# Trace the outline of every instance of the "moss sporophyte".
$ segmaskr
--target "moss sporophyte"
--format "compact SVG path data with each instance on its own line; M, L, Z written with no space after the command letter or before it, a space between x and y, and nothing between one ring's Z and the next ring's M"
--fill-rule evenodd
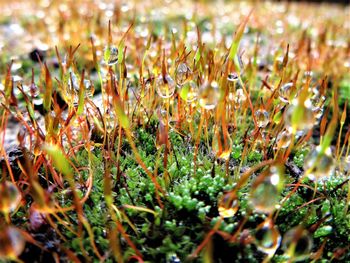
M0 261L37 262L280 262L350 262L350 197L349 166L350 136L348 107L349 91L349 7L323 4L261 2L169 1L142 1L120 3L111 1L0 1L0 179Z

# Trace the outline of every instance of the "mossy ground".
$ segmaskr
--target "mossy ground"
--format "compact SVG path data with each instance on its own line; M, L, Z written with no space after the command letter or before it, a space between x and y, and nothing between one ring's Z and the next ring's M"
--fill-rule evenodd
M296 260L287 256L284 235L296 226L303 226L313 244L301 258L300 262L350 262L349 163L349 114L347 109L350 93L349 56L350 46L346 7L261 3L252 8L249 3L229 3L167 1L166 5L151 1L131 8L129 4L115 5L76 1L41 3L29 2L21 8L12 10L12 3L3 1L5 17L0 17L0 32L13 28L19 30L0 38L0 136L0 184L12 181L19 190L21 198L9 214L0 201L0 229L17 229L26 247L13 257L2 250L9 238L0 237L0 258L30 262L137 262L263 262L266 256L257 246L257 230L262 223L272 219L280 235L277 249L270 261L283 263ZM278 205L267 215L258 211L250 199L254 180L269 169L268 165L256 170L242 183L245 173L268 160L275 160L283 169L283 190L270 198L278 198ZM295 145L284 147L277 146L277 138L281 131L297 128L304 114L293 114L295 120L288 124L286 111L298 101L305 106L303 94L309 99L325 97L325 102L315 104L321 108L321 115L309 130L294 139ZM195 102L187 103L187 91L179 84L171 97L164 99L157 90L156 79L165 79L165 70L176 80L179 60L189 65L197 89ZM304 170L306 157L318 146L330 149L335 169L320 180L312 181ZM220 95L214 109L208 110L199 103L202 90L209 78L220 84ZM235 193L240 206L232 216L225 218L219 214L219 202L225 193ZM228 134L229 157L224 161L213 148L215 128L222 127L219 137ZM95 97L85 97L82 84L73 90L73 75L75 80L89 79L95 90ZM114 44L118 43L118 63L112 66L105 63L112 55L106 51L113 37ZM269 125L258 125L254 118L256 111L267 108ZM281 100L282 86L293 82L294 90L285 101ZM36 98L42 101L36 105L27 87L36 83L39 92ZM238 73L235 84L228 81L228 73ZM37 48L42 48L42 59L31 56ZM26 126L25 131L11 129L13 123ZM250 10L254 10L247 25L242 26ZM238 67L234 62L243 56L244 65ZM237 89L246 99L238 103ZM301 242L297 247L302 251L305 244ZM99 95L103 103L95 103Z

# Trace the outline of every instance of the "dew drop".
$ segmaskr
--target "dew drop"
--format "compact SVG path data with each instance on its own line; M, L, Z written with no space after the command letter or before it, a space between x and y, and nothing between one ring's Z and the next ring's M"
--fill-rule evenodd
M93 95L95 90L93 85L91 81L92 80L85 79L84 81L85 91L85 93L86 91L85 96L91 98Z
M269 122L269 114L266 110L260 109L255 112L255 116L257 123L258 127L263 128L267 126Z
M0 183L0 210L5 213L10 213L14 211L18 206L22 198L21 194L19 190L15 184L9 181L5 181L5 182Z
M233 72L234 73L229 73L227 77L227 80L231 82L234 82L238 80L238 76L237 73Z
M281 88L279 92L279 97L281 101L285 103L289 103L290 100L292 95L293 87L293 83L291 82L284 84Z
M181 263L181 261L176 254L172 254L169 258L170 259L166 262L169 263Z
M229 159L232 147L232 141L228 132L224 130L220 125L220 127L216 126L214 129L214 132L212 144L212 149L217 158L227 160Z
M234 105L235 109L237 109L241 107L243 103L244 104L246 102L247 98L245 94L244 93L243 89L237 89L235 94L234 101Z
M215 108L216 107L219 100L219 92L218 83L215 81L211 81L213 82L208 82L202 85L199 91L199 105L203 108L207 110L211 110Z
M317 88L313 88L311 92L312 93L311 96L310 100L313 108L320 107L322 107L326 99L326 97L322 95L321 94Z
M25 240L20 231L15 228L15 227L10 226L0 231L0 259L15 259L21 254L24 249L25 245Z
M174 94L176 86L174 81L167 73L165 76L161 75L157 78L155 83L156 87L156 90L159 96L163 98L170 98Z
M316 79L314 77L314 72L310 71L305 71L303 77L302 82L304 83L308 83L306 82L310 81L310 86L314 86L316 82Z
M35 83L32 83L29 88L30 92L30 94L33 99L38 97L40 93L40 91L38 87Z
M112 45L109 45L105 47L104 52L104 60L107 65L111 66L117 63L118 63L118 48L116 46Z
M323 114L323 108L319 107L314 107L312 111L313 111L315 119L318 120L320 120Z
M283 186L283 171L282 167L278 166L273 166L268 169L262 172L252 183L251 190L249 196L249 200L251 205L257 212L262 213L270 213L274 211L279 202L280 196Z
M281 242L281 236L278 230L274 225L271 219L269 218L268 218L256 228L255 234L254 236L256 245L259 250L271 256L275 253Z
M284 118L286 126L289 127L295 128L298 130L308 130L312 128L315 122L315 117L311 107L309 107L308 103L301 104L294 100L293 104L288 107L285 114Z
M198 94L198 89L197 85L194 81L190 81L185 84L184 83L183 90L187 92L181 92L181 97L188 103L192 103L197 98Z
M335 166L332 156L330 148L329 148L323 153L321 152L321 148L322 147L318 146L308 154L305 159L304 164L304 169L307 173L309 178L312 180L321 180L327 178L329 178L332 174L334 170Z
M224 218L233 217L236 213L237 212L239 207L239 203L238 198L236 194L231 192L227 192L229 193L225 193L220 200L218 206L218 211L220 216Z
M288 130L286 129L280 133L277 137L276 142L276 149L283 149L288 148L291 142L292 136L291 132Z
M66 96L69 102L72 102L77 101L77 97L76 95L79 90L79 80L75 73L70 69L69 70L65 76L65 84L68 86L66 86L68 89L68 94L66 94Z
M105 125L107 133L111 133L114 130L116 122L116 117L113 111L109 109L107 109L105 116Z
M285 251L286 256L287 256L295 261L297 261L304 260L310 256L310 252L312 248L313 244L312 238L311 237L307 230L306 230L299 226L293 228L286 232L283 238L282 244Z
M191 70L190 69L187 65L186 63L180 63L177 68L176 71L175 78L175 82L176 80L177 85L181 86L183 85L191 78L192 74Z

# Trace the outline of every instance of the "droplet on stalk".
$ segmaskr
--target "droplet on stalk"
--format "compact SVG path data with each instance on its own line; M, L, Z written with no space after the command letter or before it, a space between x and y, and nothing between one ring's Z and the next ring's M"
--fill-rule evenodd
M297 130L308 130L312 128L315 122L315 117L311 107L310 106L310 100L306 100L303 104L300 103L296 100L294 100L292 104L287 109L284 118L286 126L289 127L293 128Z
M198 89L197 85L194 81L190 81L183 85L180 95L181 97L181 98L185 100L187 103L191 103L197 98L198 94Z
M180 63L177 68L176 71L175 76L175 80L177 84L177 85L181 86L183 85L191 78L192 74L191 70L190 69L187 65L186 63Z
M112 45L109 45L105 47L104 52L104 60L107 65L111 66L117 63L118 63L118 48L116 46Z
M237 89L235 94L234 101L234 105L235 109L237 109L241 107L243 103L244 104L246 102L247 98L245 94L244 93L243 89Z
M273 223L273 221L269 218L267 218L264 222L259 225L256 229L254 237L255 239L255 243L258 249L259 250L271 256L275 253L279 246L281 242L281 236L278 230Z
M318 120L320 120L323 114L323 108L319 107L314 107L312 111L313 111L315 119Z
M224 130L221 126L217 126L214 128L214 132L212 144L212 149L217 158L221 158L222 159L227 160L229 159L232 147L232 141L229 134L227 130Z
M19 190L15 184L9 181L5 181L1 183L0 184L0 211L1 211L6 214L9 213L13 212L18 206L22 198L22 196Z
M37 98L39 96L40 92L39 88L38 87L35 83L32 83L30 86L30 94L32 98Z
M93 85L91 81L91 80L86 79L84 80L85 92L85 96L91 98L93 95L95 90Z
M266 110L262 109L260 109L255 112L255 119L256 117L257 124L259 128L264 128L268 125L269 121L269 114Z
M292 136L291 132L287 129L286 129L280 133L277 137L276 141L276 145L275 148L278 149L283 149L288 148L291 142Z
M262 172L252 183L251 190L249 195L249 199L250 203L254 210L260 213L264 213L268 214L274 211L279 202L280 196L283 186L283 170L281 166L271 166L270 168Z
M233 72L234 73L229 73L227 77L227 80L231 82L234 82L238 80L238 76L237 73Z
M79 80L75 73L71 70L70 69L68 76L68 85L70 92L71 92L75 93L79 91Z
M116 117L113 111L109 109L107 109L105 116L105 126L107 133L111 133L115 127L116 121Z
M0 259L4 259L13 260L17 258L22 252L24 250L25 244L25 239L17 228L10 226L6 227L0 231Z
M325 152L321 152L321 148L322 147L318 146L316 148L309 153L305 159L304 164L304 169L311 180L321 180L327 178L329 178L333 173L335 167L334 160L332 156L330 148L326 149L326 151Z
M311 91L312 94L310 100L313 108L320 107L322 107L326 99L326 97L320 93L320 92L317 88L313 88Z
M289 103L289 101L293 98L291 98L293 90L293 83L291 82L284 84L281 88L279 92L279 97L281 101L285 103Z
M287 232L285 234L283 237L282 245L283 245L285 252L286 255L294 261L297 261L304 260L310 256L310 252L312 248L313 244L312 238L311 237L307 230L306 230L300 226L298 226L291 229Z
M211 110L215 108L217 106L219 99L220 94L219 93L219 89L218 84L215 80L211 82L207 82L202 85L199 91L199 105L203 108L207 110Z
M221 198L218 204L218 211L220 216L224 218L233 217L236 213L237 212L239 207L239 203L238 198L236 194L231 192L227 192L229 193L225 193Z
M314 72L310 71L305 71L303 77L302 81L304 84L308 82L306 81L310 81L310 86L314 86L316 83L316 81L314 77Z
M176 254L172 254L169 258L170 259L166 262L169 263L181 263L181 261Z
M233 82L237 81L238 80L238 73L240 73L239 75L242 76L244 72L244 65L242 59L243 58L239 55L236 55L233 61L232 62L230 69L229 67L229 72L227 78L228 81ZM223 64L222 65L222 74L224 74L226 72L227 68L227 63L229 63L229 59L227 55L226 57Z
M155 84L156 86L156 90L159 96L163 98L170 98L174 94L176 87L174 80L167 74L166 73L163 77L162 73L156 80Z

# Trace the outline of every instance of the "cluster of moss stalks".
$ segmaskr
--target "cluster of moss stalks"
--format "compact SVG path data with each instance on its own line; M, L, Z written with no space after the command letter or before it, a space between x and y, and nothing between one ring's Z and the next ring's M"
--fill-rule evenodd
M47 262L242 262L350 262L349 163L349 117L347 111L350 85L348 67L343 61L349 53L350 46L340 47L325 40L338 34L325 31L314 39L313 32L299 33L294 47L285 40L262 60L258 51L268 46L260 38L260 29L246 26L262 18L245 17L236 29L221 26L224 36L232 33L233 37L228 48L224 39L207 45L201 40L209 35L215 20L211 16L197 21L181 16L168 21L151 21L144 37L140 32L144 18L137 19L127 24L126 30L114 34L113 23L96 26L99 32L81 45L67 47L65 51L58 46L50 51L33 50L21 63L22 81L13 72L17 60L9 61L7 54L1 57L0 115L0 261ZM79 12L64 13L70 8L62 5L57 18L63 35L64 28L73 34L76 24L69 25L66 16L79 16ZM12 122L24 127L17 132L15 145L6 145ZM254 42L247 55L238 48L245 36ZM174 22L185 25L182 34L168 31ZM340 65L339 74L327 65ZM272 181L275 169L281 184ZM123 8L119 6L114 10L117 15ZM284 28L293 32L301 28ZM95 12L102 15L106 8ZM167 37L162 39L162 27ZM195 35L197 40L188 45Z

